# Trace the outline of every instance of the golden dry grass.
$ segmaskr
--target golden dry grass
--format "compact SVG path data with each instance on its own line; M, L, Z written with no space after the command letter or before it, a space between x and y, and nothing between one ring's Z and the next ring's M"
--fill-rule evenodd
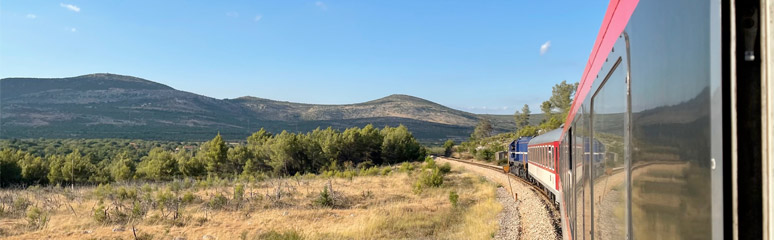
M455 169L444 177L444 186L437 188L427 188L417 195L412 188L420 169L416 169L412 174L394 172L387 176L367 176L348 179L334 178L330 179L317 176L279 179L271 179L246 185L245 200L237 207L233 200L222 210L206 210L207 202L217 191L232 199L234 186L232 182L220 187L181 189L179 196L188 191L194 192L198 200L181 210L181 220L171 221L171 216L162 219L160 209L149 210L145 218L133 221L139 235L147 234L154 239L172 239L179 236L188 239L201 239L205 234L220 239L240 239L245 236L249 239L270 232L294 232L306 239L490 239L499 228L497 215L503 208L495 199L496 187L478 176ZM119 223L105 224L97 223L93 217L93 210L98 204L98 198L93 195L95 187L80 187L72 194L75 198L69 202L61 189L49 188L34 190L1 190L0 196L25 196L42 208L47 209L51 217L47 226L39 230L31 229L23 214L12 215L6 214L0 220L0 237L11 239L133 239L131 224ZM333 187L336 206L332 208L315 205L314 201L329 182ZM458 206L453 208L448 198L450 190L459 193ZM44 199L55 199L59 207L46 207ZM165 190L169 184L154 184L152 188ZM281 183L282 197L275 200L277 187ZM123 226L126 231L112 231ZM66 205L67 201L71 204L75 213Z

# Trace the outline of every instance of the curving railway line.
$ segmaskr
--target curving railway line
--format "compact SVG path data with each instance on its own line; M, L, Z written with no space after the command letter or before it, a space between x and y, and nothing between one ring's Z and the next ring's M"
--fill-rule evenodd
M529 190L539 196L539 200L548 216L555 239L561 239L562 233L560 211L544 190L537 186L511 173L504 174L501 166L487 164L471 161L449 158L440 158L442 159L469 165L472 165L496 172L498 174L503 174L513 181L512 184L517 184L522 183L522 185L528 187ZM520 223L524 226L519 226L521 239L532 239L545 238L548 236L530 236L526 229L531 227L523 225L527 225L534 224L535 219L528 219L522 218ZM529 211L526 209L519 209L519 211ZM518 196L520 201L524 196ZM548 237L548 239L552 239L552 237ZM514 190L510 189L508 190L512 191Z

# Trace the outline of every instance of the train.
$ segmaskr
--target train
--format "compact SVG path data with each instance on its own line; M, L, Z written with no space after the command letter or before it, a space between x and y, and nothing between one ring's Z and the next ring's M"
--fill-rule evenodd
M514 140L509 148L511 171L541 187L555 202L561 215L562 239L774 239L774 123L774 65L771 59L774 47L771 35L774 31L774 1L725 1L611 0L594 44L566 119L561 127L529 139Z
M510 172L516 176L524 178L528 177L527 176L527 170L526 165L528 158L527 146L532 137L521 137L515 140L514 140L508 144L507 150L508 162L510 166Z

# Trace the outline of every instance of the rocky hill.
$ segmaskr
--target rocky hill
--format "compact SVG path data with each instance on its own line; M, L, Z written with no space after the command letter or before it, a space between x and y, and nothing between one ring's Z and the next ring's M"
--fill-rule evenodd
M404 124L412 130L419 139L428 142L435 142L451 138L460 140L467 137L482 116L449 108L427 100L407 95L393 95L362 103L338 105L305 104L279 101L247 96L234 99L218 99L178 90L162 84L140 78L111 74L91 74L76 77L51 79L35 78L8 78L0 80L0 138L102 138L109 137L178 140L204 140L219 132L229 139L241 139L262 127L274 132L284 131L309 131L319 127L343 128L371 124L379 126ZM515 126L507 121L493 121L497 131L512 130Z

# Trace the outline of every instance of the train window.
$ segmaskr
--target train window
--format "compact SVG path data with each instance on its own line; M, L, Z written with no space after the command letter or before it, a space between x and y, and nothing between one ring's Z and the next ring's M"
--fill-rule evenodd
M623 60L619 57L604 80L591 98L591 107L592 137L589 144L590 158L590 173L593 189L593 224L594 232L600 236L608 236L612 239L626 239L627 221L625 214L611 214L610 209L626 209L626 194L628 190L624 168L624 148L625 118L627 97L626 90L626 81L627 75L625 67L620 67Z
M554 168L553 154L552 149L554 148L549 146L547 150L548 152L548 154L549 168L553 170Z

